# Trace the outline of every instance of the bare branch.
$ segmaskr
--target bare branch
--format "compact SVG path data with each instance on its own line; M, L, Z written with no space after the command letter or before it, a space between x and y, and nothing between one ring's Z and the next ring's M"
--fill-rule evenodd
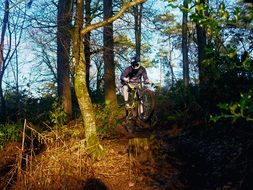
M122 16L125 11L129 8L139 4L142 3L143 3L147 0L133 0L135 1L125 3L118 13L114 15L114 16L107 19L103 21L89 25L86 27L82 29L81 34L83 36L90 31L94 29L96 29L103 26L108 24L116 20L121 16Z

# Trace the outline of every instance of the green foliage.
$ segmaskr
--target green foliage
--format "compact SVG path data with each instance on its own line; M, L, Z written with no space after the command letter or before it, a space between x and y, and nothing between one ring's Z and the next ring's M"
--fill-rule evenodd
M199 102L199 90L198 86L190 86L186 88L183 83L183 81L178 81L173 88L169 89L171 90L167 92L166 91L161 93L158 97L158 105L159 109L157 115L159 115L160 120L163 120L163 122L172 124L175 123L183 127L188 126L189 126L191 121L197 119L203 119L204 115L202 108Z
M211 116L210 119L211 121L216 122L223 119L228 119L232 121L233 123L237 121L242 119L248 122L253 122L253 91L251 90L247 93L241 94L240 100L236 102L230 103L224 103L218 104L218 106L222 111L221 115Z
M126 49L130 47L133 48L135 47L131 40L124 34L120 34L114 38L114 42L115 46L118 46L123 49Z
M52 96L47 96L38 98L36 97L31 96L28 91L24 90L22 91L20 90L17 94L16 89L8 89L5 91L6 111L6 121L10 123L16 123L26 119L34 124L40 124L45 121L49 120L49 111L51 110L51 106L54 99Z
M20 131L22 127L22 125L20 124L9 124L7 125L0 125L0 149L2 149L7 142L12 141L17 141L19 139L20 135Z
M118 118L120 114L120 110L118 109L112 109L108 107L104 107L103 105L96 104L98 105L94 105L95 109L96 117L97 131L99 136L103 137L107 137L115 134L115 128L120 124L120 120Z
M55 101L52 106L52 111L50 111L50 119L52 123L53 123L56 128L58 128L64 126L67 120L67 115L64 111L64 109L62 103L59 102L61 101Z

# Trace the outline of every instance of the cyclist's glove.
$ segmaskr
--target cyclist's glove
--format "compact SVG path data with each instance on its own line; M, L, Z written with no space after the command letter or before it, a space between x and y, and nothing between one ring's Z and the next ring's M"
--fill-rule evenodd
M148 79L143 82L146 84L152 84L152 81Z
M129 77L124 77L123 80L127 83L129 83L130 80Z

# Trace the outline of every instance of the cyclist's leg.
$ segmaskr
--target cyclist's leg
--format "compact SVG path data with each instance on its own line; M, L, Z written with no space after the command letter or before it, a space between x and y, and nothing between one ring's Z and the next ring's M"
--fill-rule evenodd
M140 98L138 106L138 113L141 115L143 115L144 110L143 106L143 102Z
M130 107L129 106L129 87L127 85L123 85L122 90L125 104L126 108Z

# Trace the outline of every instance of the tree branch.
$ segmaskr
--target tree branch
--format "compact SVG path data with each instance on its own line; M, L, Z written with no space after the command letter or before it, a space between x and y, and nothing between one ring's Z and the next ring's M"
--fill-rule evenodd
M85 28L81 30L81 35L83 36L90 31L103 26L112 22L116 20L129 8L144 2L147 0L135 0L131 2L124 3L123 7L121 8L119 12L112 17L109 18L103 21L89 25L85 27Z

